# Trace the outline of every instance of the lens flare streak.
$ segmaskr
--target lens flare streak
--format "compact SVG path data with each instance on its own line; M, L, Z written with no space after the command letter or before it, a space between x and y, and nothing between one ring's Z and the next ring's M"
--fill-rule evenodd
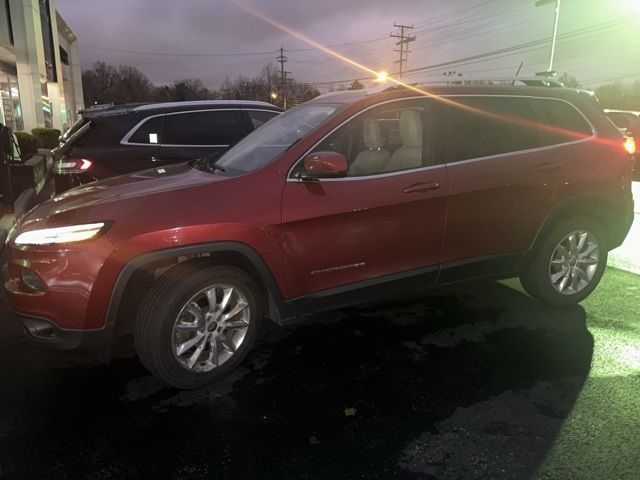
M268 15L243 2L235 1L234 4L248 13L258 18L274 27L344 63L370 74L373 80L379 83L388 82L426 97L434 99L445 104L504 122L513 123L532 128L566 136L576 141L580 140L591 139L600 144L604 144L610 147L622 148L624 150L625 146L623 142L617 142L612 139L607 139L548 125L544 125L536 121L512 115L499 114L460 103L450 98L431 93L424 88L413 84L408 84L397 78L391 77L384 71L377 71L350 58L330 48L300 32L288 26Z

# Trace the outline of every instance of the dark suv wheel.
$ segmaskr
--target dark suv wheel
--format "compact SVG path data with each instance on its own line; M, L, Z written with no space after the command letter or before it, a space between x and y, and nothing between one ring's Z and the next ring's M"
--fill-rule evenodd
M532 297L556 306L567 306L576 304L584 299L595 289L603 274L607 261L608 252L603 232L596 222L586 217L578 217L561 222L553 227L536 248L527 269L520 277L523 287Z
M183 389L198 388L229 373L245 358L256 342L260 328L261 318L260 292L252 278L243 271L234 267L213 265L200 261L192 261L176 266L161 277L149 293L141 307L136 325L135 338L136 350L144 366L170 386Z

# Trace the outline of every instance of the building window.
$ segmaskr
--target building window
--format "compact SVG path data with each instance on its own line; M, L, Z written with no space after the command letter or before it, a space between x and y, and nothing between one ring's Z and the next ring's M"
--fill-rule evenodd
M4 123L15 131L21 131L23 128L22 111L21 107L15 66L4 63L0 61L0 123Z
M61 63L65 65L69 65L69 57L68 53L64 48L60 46L59 48L60 56Z
M0 43L4 43L10 45L14 44L13 34L11 22L11 17L10 13L9 0L0 0Z
M43 39L43 45L46 69L47 80L53 82L57 82L57 75L53 43L53 31L51 21L49 0L39 0L42 33Z

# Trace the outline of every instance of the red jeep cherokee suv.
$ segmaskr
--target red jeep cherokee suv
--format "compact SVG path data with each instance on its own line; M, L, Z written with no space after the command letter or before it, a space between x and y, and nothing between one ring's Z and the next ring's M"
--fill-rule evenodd
M116 338L133 334L137 353L146 367L170 385L194 389L235 369L256 342L262 318L286 325L308 314L472 278L519 276L526 291L541 301L560 306L578 303L593 291L605 270L608 251L621 244L632 222L631 157L625 152L621 135L592 97L566 88L518 86L443 86L426 89L398 87L375 93L360 91L322 96L269 121L218 159L162 167L101 181L73 189L38 206L20 220L8 241L7 296L33 339L63 349L86 348L106 359Z

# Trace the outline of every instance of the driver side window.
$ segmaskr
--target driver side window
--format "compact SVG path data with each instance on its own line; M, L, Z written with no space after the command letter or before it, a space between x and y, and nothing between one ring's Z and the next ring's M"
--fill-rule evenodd
M348 177L357 177L413 169L431 165L433 161L431 153L431 103L425 99L392 102L367 110L349 121L319 144L312 152L332 151L344 155L349 166Z

